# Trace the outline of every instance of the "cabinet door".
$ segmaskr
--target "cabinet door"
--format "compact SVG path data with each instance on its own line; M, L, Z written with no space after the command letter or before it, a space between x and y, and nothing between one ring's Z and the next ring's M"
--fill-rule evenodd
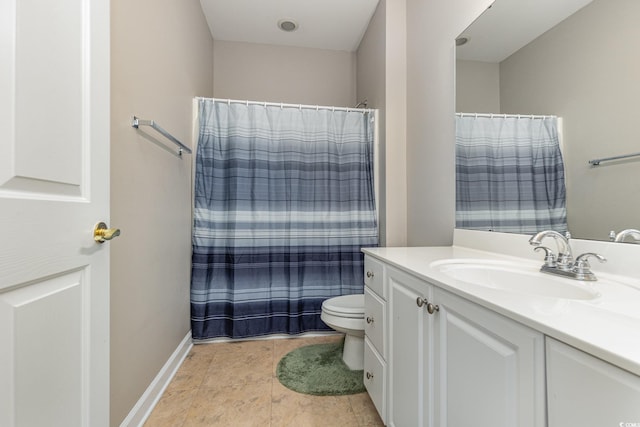
M520 324L442 290L434 289L433 303L438 305L439 309L434 315L435 332L435 361L438 372L435 387L436 425L443 427L474 426L509 427L545 426L544 353L544 340L543 335Z
M431 413L424 403L429 401L424 379L433 371L424 354L430 343L431 332L426 310L417 304L417 298L428 298L432 288L424 282L389 267L387 271L389 318L389 390L388 425L397 427L426 425L427 418Z
M584 427L619 426L640 426L640 377L619 368L551 338L546 338L549 427L579 426Z

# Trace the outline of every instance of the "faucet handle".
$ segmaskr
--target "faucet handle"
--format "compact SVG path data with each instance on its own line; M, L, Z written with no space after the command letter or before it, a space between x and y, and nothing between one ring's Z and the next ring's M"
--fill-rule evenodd
M579 273L583 273L589 271L590 265L587 259L592 257L597 259L598 261L602 263L607 261L605 257L601 255L592 252L588 252L580 255L576 258L574 266L574 270Z
M556 256L550 248L543 246L538 246L534 248L534 251L543 250L545 251L545 255L544 260L545 266L550 267L556 267Z

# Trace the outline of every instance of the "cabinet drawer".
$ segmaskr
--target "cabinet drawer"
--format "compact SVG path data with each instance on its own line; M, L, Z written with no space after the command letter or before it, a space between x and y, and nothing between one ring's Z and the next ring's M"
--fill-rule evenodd
M385 313L385 302L367 287L365 287L364 295L365 303L365 309L364 313L365 319L365 334L377 351L382 355L386 355L386 346L384 330L386 322Z
M364 384L372 401L382 420L386 425L386 365L384 361L378 353L373 347L370 341L365 336L364 363Z
M364 267L364 283L379 296L384 299L385 298L383 284L383 277L384 269L383 264L371 257L365 254Z

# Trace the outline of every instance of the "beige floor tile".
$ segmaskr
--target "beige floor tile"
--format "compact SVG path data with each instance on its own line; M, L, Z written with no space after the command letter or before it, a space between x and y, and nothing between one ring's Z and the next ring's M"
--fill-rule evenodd
M225 427L234 426L257 426L262 427L270 425L271 401L271 382L225 386L214 388L202 387L194 397L184 427L205 426L212 427L221 426Z
M255 340L233 341L208 344L215 347L215 354L230 353L243 353L249 351L258 351L268 349L273 350L275 340L263 339L265 340Z
M352 409L360 426L375 426L384 427L384 424L380 418L378 413L369 395L365 392L348 396Z
M194 397L198 391L198 387L186 390L182 390L166 391L154 409L151 415L145 423L144 427L181 427L187 419L187 415L192 403Z
M248 344L229 349L224 352L218 353L213 357L205 376L202 387L217 387L222 384L229 385L236 385L261 382L270 382L272 377L273 351L273 343L270 341L255 341L252 346Z
M282 386L278 381L274 380L273 387L271 427L326 427L330 426L351 427L358 427L358 423L347 396L314 396L297 393Z
M167 391L186 390L197 388L202 384L204 377L203 373L208 371L210 365L213 359L213 354L202 349L198 346L194 346L176 373L172 381L167 388Z

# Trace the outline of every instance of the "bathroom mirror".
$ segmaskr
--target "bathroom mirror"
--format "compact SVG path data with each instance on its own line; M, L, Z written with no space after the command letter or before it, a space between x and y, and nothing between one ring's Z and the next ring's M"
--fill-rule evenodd
M640 0L497 0L458 38L468 38L468 42L457 47L456 87L456 112L555 115L561 118L561 145L565 168L566 199L568 228L574 238L608 240L610 230L618 231L628 228L640 229L640 156L603 162L596 166L589 164L589 160L640 153L640 138L636 129L640 111L640 39Z

